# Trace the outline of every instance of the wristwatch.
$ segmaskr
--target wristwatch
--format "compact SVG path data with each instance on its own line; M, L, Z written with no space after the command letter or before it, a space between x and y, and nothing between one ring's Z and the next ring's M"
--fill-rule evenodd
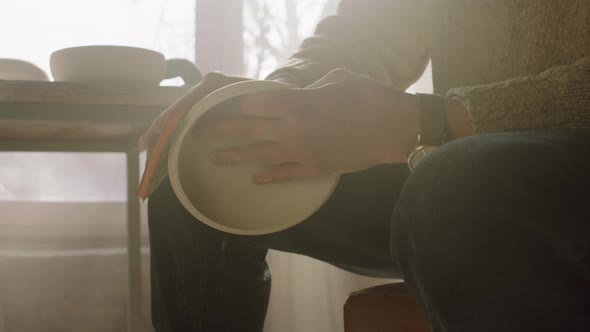
M430 154L445 142L446 136L446 116L444 99L440 96L432 94L415 94L419 99L419 133L416 146L407 158L407 162L410 170L414 170L417 164Z

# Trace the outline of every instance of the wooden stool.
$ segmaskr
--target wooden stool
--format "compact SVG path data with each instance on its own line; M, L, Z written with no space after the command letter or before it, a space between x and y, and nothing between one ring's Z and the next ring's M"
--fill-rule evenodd
M409 292L404 283L393 283L373 287L361 290L350 294L344 306L344 328L345 332L431 332L431 326L428 318Z

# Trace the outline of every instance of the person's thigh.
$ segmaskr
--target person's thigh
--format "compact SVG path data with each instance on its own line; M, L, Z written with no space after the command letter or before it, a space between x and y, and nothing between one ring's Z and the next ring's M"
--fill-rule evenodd
M334 193L321 209L305 221L287 230L264 236L239 237L254 246L260 246L309 256L329 263L352 272L377 277L400 278L399 268L391 259L389 252L389 234L391 215L404 182L409 172L408 166L404 164L383 165L355 173L343 175Z
M484 135L451 142L423 161L408 178L396 207L392 223L392 254L401 264L404 278L431 318L436 331L590 331L590 137L590 133L565 133L531 132Z

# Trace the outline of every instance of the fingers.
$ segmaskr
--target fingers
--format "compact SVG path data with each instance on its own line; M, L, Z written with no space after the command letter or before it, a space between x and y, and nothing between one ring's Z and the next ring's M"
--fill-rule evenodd
M199 124L195 127L194 132L198 137L213 139L214 138L246 138L258 141L283 141L287 140L295 135L296 128L284 121L275 119L250 117L230 117L223 119L212 119Z
M247 95L242 97L240 101L240 107L242 114L258 117L275 118L279 118L287 120L293 120L298 109L304 107L306 101L305 94L311 89L334 83L341 83L366 78L344 69L335 69L321 79L304 89L289 89L277 91L271 91ZM172 118L180 118L172 115L179 113L183 116L187 112L199 101L210 93L226 85L245 80L244 78L226 76L216 73L210 73L205 76L202 82L197 85L185 95L163 112L159 117L155 119L150 128L139 140L139 144L141 148L152 146L157 138Z
M294 120L297 113L305 109L307 104L311 103L314 96L314 89L330 84L339 83L343 83L356 80L366 79L366 77L356 74L344 69L337 69L330 72L321 79L309 86L303 89L290 89L270 91L246 95L240 98L240 109L242 114L252 116L258 117L277 118L287 120Z
M285 89L287 90L270 91L245 95L240 100L240 109L243 114L251 116L260 117L277 118L288 119L300 108L304 99L301 95L301 90L295 89Z
M252 181L256 184L268 184L272 183L289 181L304 178L312 177L322 175L317 170L299 163L285 163L273 167L269 169L255 173L252 177Z
M138 144L143 149L153 146L160 135L169 124L175 127L180 118L186 114L192 107L208 94L224 86L237 82L246 80L246 78L227 76L217 73L210 73L205 76L203 80L182 97L169 107L159 116L154 120L151 126L140 138ZM170 123L172 121L177 123Z
M291 162L299 162L304 163L309 159L305 150L296 145L290 145L273 142L262 142L254 144L239 147L235 147L217 152L212 156L212 160L216 165L221 166L241 165L251 163L256 163L279 164Z
M241 98L240 103L241 112L247 115L261 117L270 117L287 119L292 118L295 113L309 103L309 98L314 94L310 94L311 90L317 88L330 84L343 83L359 80L364 80L368 79L367 77L354 73L345 69L336 69L331 71L321 79L303 89L289 89L264 92L246 95Z
M140 138L139 145L142 149L153 146L158 136L162 133L173 117L174 114L178 114L174 118L178 118L178 115L183 115L190 110L190 108L206 95L211 88L207 86L204 88L200 84L194 87L186 94L169 107L159 116L154 120L151 126Z
M252 175L252 181L256 184L265 184L288 181L322 175L322 173L318 168L313 166L312 160L305 150L295 145L289 146L280 143L266 142L256 144L233 148L221 151L213 155L212 160L216 165L221 166L239 165L251 163L267 163L273 165L269 168L258 172Z
M144 133L140 137L138 143L139 148L142 150L146 149L154 145L156 139L159 135L163 129L169 118L171 113L166 110L156 118L153 121L149 129Z

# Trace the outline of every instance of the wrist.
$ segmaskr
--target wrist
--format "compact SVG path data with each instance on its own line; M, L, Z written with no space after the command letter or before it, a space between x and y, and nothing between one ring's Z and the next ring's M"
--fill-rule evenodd
M454 99L445 99L445 108L447 123L447 140L452 140L473 135L474 131L470 118L469 113L463 103L458 100Z
M416 144L410 153L406 154L409 168L413 170L419 162L446 142L448 134L446 114L446 108L445 99L440 96L432 94L423 94L419 93L415 95L419 101L417 109L418 119L418 134L416 138Z
M405 162L407 157L415 147L420 130L419 121L419 113L420 101L417 95L401 92L400 94L392 96L391 105L393 105L387 117L383 119L383 123L388 125L386 129L387 133L386 140L388 143L384 148L381 154L381 162L396 164Z
M407 104L407 119L406 124L404 129L406 133L404 142L402 142L403 146L402 146L404 154L403 155L404 159L399 162L405 162L407 156L413 151L417 144L420 133L420 110L421 104L419 96L414 94L408 94L409 98Z

